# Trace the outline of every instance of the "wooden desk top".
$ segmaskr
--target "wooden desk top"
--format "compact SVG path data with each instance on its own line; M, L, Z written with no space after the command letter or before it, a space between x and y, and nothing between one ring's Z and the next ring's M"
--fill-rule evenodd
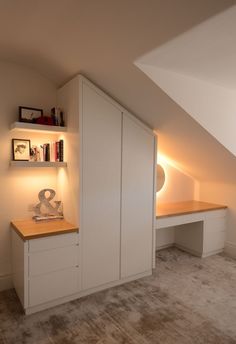
M68 233L73 232L77 232L79 229L75 226L71 224L64 220L60 220L42 221L37 222L33 220L29 219L31 220L17 220L11 221L11 225L12 225L14 229L24 241L31 239L33 239L50 236L55 235Z
M192 200L194 201L177 202L173 203L158 203L157 201L156 214L156 218L158 219L166 217L195 213L223 209L227 208L227 206L223 205L214 204L205 202L196 201Z

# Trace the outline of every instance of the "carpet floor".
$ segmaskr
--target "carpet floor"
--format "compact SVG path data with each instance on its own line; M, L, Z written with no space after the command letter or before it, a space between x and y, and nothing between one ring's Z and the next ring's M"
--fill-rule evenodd
M236 343L236 261L223 255L217 255L203 259L195 257L173 248L157 252L157 266L152 276L79 299L29 316L24 315L14 290L5 291L0 293L0 344L115 344L119 343L128 344L196 344L225 344Z

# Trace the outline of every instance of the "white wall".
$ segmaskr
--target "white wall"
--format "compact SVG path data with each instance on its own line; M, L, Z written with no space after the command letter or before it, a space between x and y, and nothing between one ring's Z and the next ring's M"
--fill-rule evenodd
M30 217L32 214L28 212L28 205L37 202L37 194L42 188L51 187L56 189L57 171L53 169L17 168L9 167L9 162L11 158L11 138L21 138L32 139L33 143L46 142L53 137L24 133L13 133L9 131L10 124L18 119L18 106L20 105L38 108L42 108L47 111L56 104L56 89L53 84L41 76L30 70L16 65L0 62L0 130L0 143L1 149L0 172L1 193L0 206L0 290L11 286L11 256L10 233L10 220Z
M202 126L232 153L236 156L236 146L235 135L236 117L235 119L236 107L235 98L236 94L234 90L223 87L198 78L189 76L169 70L159 68L142 64L138 64L139 68L143 70L151 79L179 105Z
M145 73L163 90L192 117L231 152L236 156L236 150L235 131L236 121L235 114L236 110L235 95L236 79L235 66L236 50L234 33L236 29L236 6L234 5L225 11L204 21L161 45L152 51L147 53L136 61L136 65Z

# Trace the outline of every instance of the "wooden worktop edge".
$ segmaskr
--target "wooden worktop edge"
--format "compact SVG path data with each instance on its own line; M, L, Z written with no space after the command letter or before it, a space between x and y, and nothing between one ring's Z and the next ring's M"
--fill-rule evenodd
M75 227L69 229L57 230L49 232L36 233L32 234L24 235L17 227L14 223L14 221L11 221L11 225L14 230L21 238L24 241L35 239L52 236L64 234L68 233L79 232L79 228Z
M223 209L227 209L229 207L222 205L214 208L204 209L192 210L188 210L180 212L170 214L160 215L157 214L156 217L156 219L159 219L169 217L185 215L189 214L198 213L209 211L214 211Z

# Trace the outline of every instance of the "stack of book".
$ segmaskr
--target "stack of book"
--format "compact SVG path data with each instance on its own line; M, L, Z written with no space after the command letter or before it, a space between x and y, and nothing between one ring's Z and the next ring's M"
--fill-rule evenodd
M63 140L59 140L59 141L47 143L43 144L39 146L32 146L31 151L31 160L34 161L42 161L59 162L63 162L64 160L64 142Z
M41 161L58 161L63 162L64 160L64 144L63 140L58 141L44 144L41 147L41 152L40 157Z

